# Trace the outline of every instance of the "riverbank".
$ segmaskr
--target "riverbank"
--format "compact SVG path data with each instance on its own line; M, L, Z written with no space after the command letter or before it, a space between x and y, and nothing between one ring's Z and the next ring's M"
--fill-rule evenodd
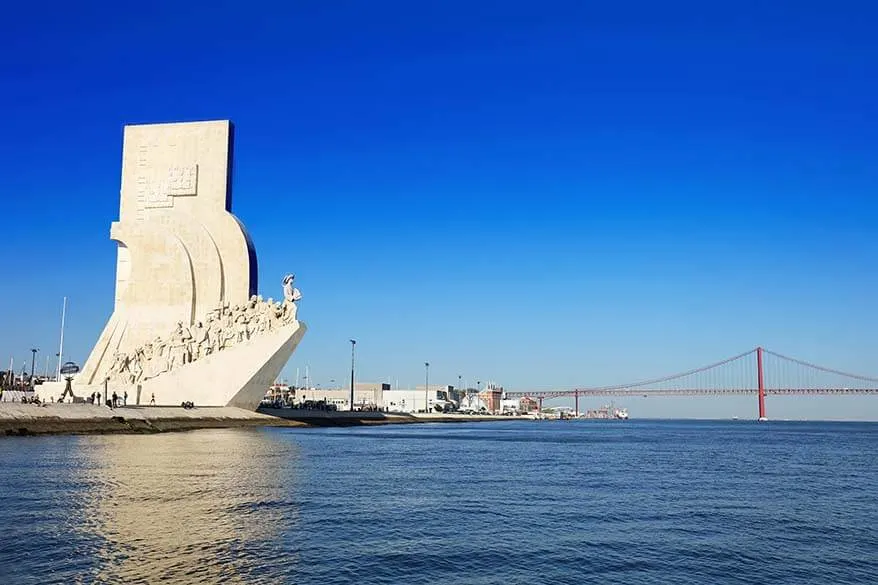
M336 412L281 409L266 409L254 412L232 407L199 407L195 408L132 406L113 409L103 406L87 404L51 404L39 405L15 403L0 403L0 436L17 436L55 434L70 434L153 433L215 428L226 428L268 426L280 427L339 426L433 423L507 421L514 417L443 414L407 414L372 412Z
M113 409L103 406L87 404L52 404L40 405L13 403L0 403L0 435L78 434L129 433L149 433L190 430L205 428L241 427L252 426L303 426L303 424L236 408L226 407L185 409L181 407L122 407Z
M346 426L404 424L479 422L521 420L531 420L531 417L521 417L441 413L417 414L384 412L336 411L260 408L257 413L271 416L280 419L303 423L309 426Z

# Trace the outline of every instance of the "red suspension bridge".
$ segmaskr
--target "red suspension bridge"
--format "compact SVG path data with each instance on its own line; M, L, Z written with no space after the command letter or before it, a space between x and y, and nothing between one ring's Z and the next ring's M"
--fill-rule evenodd
M506 392L508 398L527 397L538 400L541 407L543 399L562 397L574 397L577 413L579 396L621 396L732 395L753 394L757 395L759 419L766 419L765 399L767 395L815 395L878 394L878 378L848 373L789 357L763 348L759 347L749 351L706 366L667 376L620 385L538 392Z

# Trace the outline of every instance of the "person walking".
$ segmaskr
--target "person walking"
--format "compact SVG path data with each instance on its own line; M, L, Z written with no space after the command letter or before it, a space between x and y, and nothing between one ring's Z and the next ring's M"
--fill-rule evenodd
M118 396L116 392L114 391L112 395L111 409L112 408L116 408L118 401Z
M151 394L150 406L155 406L155 400L154 393Z

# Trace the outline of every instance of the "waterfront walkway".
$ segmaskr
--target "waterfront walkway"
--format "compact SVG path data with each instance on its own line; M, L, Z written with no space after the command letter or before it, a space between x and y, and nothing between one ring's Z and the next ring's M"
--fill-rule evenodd
M232 407L198 407L190 409L179 407L131 406L112 409L106 406L87 404L50 403L42 405L0 402L0 436L7 435L112 433L146 433L229 427L272 426L292 427L315 426L341 426L451 422L482 422L526 418L522 417L446 414L413 414L370 412L335 412L288 409L261 409L259 413Z
M203 407L199 408L132 406L114 408L89 404L66 404L50 403L43 405L12 403L0 403L0 435L54 434L61 433L141 433L221 427L266 426L299 426L303 424L231 407Z

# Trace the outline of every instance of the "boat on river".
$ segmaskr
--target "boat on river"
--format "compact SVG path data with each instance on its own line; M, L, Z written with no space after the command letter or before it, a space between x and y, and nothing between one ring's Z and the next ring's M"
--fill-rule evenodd
M628 420L629 416L628 412L626 408L618 408L613 404L611 403L600 408L587 411L578 417L584 419L611 420Z

